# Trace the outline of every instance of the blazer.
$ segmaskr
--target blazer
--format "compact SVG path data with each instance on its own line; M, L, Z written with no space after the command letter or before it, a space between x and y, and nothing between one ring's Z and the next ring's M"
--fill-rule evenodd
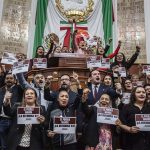
M22 100L23 92L23 90L20 85L14 85L11 89L11 91L10 91L12 94L11 105L13 106L15 103L19 102L19 104ZM5 86L1 88L0 89L0 113L1 113L3 102L6 91L6 87Z
M6 115L11 116L12 120L12 122L8 135L7 146L8 144L8 150L16 150L16 149L19 144L25 129L25 125L23 125L17 124L17 107L15 104L15 106L11 108L8 106L4 106L4 111ZM32 127L31 131L30 144L30 150L44 150L44 143L43 138L44 128L44 124L33 124ZM46 112L45 113L45 108L42 106L40 107L41 111L40 110L41 115L45 116Z
M103 93L105 93L109 94L112 99L113 97L113 99L118 97L120 95L118 94L117 94L115 90L112 88L103 84L100 84L98 91L97 99L94 98L93 90L92 89L92 85L89 86L89 88L91 91L88 96L87 103L89 105L94 105L100 98Z

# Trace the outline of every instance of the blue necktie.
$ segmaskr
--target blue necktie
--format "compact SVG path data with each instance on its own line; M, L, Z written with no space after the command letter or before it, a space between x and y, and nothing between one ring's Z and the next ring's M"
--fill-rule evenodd
M97 89L97 85L95 85L94 90L94 98L96 102L97 100L98 93Z
M38 101L41 106L41 88L38 88L39 93L38 97Z

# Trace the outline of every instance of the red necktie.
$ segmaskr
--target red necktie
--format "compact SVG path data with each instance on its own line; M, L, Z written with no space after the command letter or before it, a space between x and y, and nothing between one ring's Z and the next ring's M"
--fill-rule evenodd
M96 102L97 100L98 93L97 89L97 85L95 85L94 88L94 96Z

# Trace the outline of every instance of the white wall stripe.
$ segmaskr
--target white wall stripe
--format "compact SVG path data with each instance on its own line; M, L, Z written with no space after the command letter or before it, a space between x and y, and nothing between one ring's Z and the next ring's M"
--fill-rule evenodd
M0 0L0 26L1 24L2 14L3 10L3 6L4 0Z
M147 63L150 63L150 16L149 18L150 10L150 0L144 0L144 8L145 22L145 27L146 41L146 49Z
M28 45L27 56L28 58L32 58L33 50L34 37L35 31L35 20L36 14L37 0L32 0L31 7L31 14L29 22L29 26L28 30L29 28L28 33Z

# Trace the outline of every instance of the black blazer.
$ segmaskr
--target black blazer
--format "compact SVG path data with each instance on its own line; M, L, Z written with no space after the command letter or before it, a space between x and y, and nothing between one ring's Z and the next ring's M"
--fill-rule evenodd
M12 122L8 136L7 144L8 146L8 150L16 150L17 146L19 145L20 141L25 129L25 125L18 125L17 122L17 107L16 105L12 108L11 108L8 106L4 106L4 111L6 115L11 116L12 120ZM30 144L30 150L44 150L44 143L43 138L44 128L44 124L33 124L32 127L31 131ZM40 111L41 115L45 116L46 112L45 111L45 107L41 106L40 105L41 110Z
M118 94L117 94L115 90L112 88L103 84L100 84L98 91L97 99L95 99L93 95L95 94L93 94L92 85L89 86L89 88L91 91L88 96L88 97L87 101L88 105L94 105L100 98L103 93L108 93L106 94L111 95L109 96L113 99L118 97L120 95Z
M19 104L22 100L23 92L23 90L20 85L14 85L11 89L10 93L11 92L12 93L11 106L15 105L14 104L19 102ZM0 114L1 112L1 111L3 103L4 98L6 91L5 85L4 87L0 88Z

